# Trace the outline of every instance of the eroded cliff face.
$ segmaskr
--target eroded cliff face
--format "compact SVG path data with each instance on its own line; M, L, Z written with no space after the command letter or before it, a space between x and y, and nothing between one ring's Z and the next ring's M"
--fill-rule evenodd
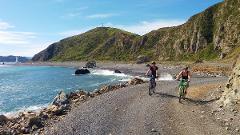
M215 5L196 15L192 17L184 24L180 26L169 28L160 29L147 34L149 36L157 36L158 38L155 44L157 47L156 57L160 55L160 59L176 59L178 58L183 59L195 57L195 59L202 59L223 58L227 55L232 53L236 48L240 47L240 0L227 0L223 2Z
M225 1L221 6L217 14L216 23L216 28L214 32L214 45L222 49L222 53L228 54L229 53L235 48L240 46L240 0L225 0Z
M223 94L220 100L220 101L225 107L229 107L237 104L240 104L240 56L239 56L235 64L235 66L233 70L233 72L229 79Z
M240 51L240 0L226 0L223 2L219 3L192 17L184 24L176 27L161 28L141 36L117 29L108 27L96 28L85 33L64 39L59 42L53 44L32 58L35 61L62 60L62 61L71 60L84 60L88 59L107 60L135 60L140 55L145 55L154 60L193 60L202 59L204 60L221 59L225 57L232 58L236 56Z

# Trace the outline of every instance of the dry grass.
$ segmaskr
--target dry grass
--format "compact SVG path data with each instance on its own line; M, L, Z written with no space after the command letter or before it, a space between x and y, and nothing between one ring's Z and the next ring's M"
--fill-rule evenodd
M195 72L210 73L210 74L215 73L223 74L228 75L231 73L232 69L230 66L220 66L220 64L218 65L210 65L196 64L198 65L194 65L192 68L192 71Z
M187 96L191 97L189 98L197 99L204 98L209 92L217 89L221 84L222 83L217 83L215 84L211 84L196 86L191 87L191 86L189 87Z

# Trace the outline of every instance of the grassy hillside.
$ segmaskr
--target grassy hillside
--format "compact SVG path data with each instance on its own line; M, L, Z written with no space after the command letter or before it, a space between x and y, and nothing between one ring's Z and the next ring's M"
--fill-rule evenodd
M215 5L192 17L184 24L176 27L162 28L141 36L114 28L104 27L99 27L82 34L67 38L51 45L46 49L34 56L32 60L35 61L61 61L84 60L94 59L97 60L135 60L140 55L146 55L155 60L197 60L195 59L212 60L218 59L221 57L232 58L239 53L240 41L240 0L226 0L223 2Z

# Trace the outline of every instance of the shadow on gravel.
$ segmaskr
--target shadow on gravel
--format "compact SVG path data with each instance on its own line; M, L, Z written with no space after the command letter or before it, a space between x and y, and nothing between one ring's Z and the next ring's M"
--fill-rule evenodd
M189 103L192 103L198 105L203 105L211 103L215 101L219 100L219 98L208 100L198 100L187 98L184 100ZM167 98L173 98L177 99L180 97L166 93L156 92L155 94L162 97Z
M211 103L215 101L219 100L219 98L208 100L195 100L193 99L187 98L184 100L190 103L193 103L197 105L203 105Z

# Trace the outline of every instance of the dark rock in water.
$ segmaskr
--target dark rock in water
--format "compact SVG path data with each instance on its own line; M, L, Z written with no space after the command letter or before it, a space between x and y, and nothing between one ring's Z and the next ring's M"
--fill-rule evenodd
M96 62L94 61L90 61L86 63L85 67L88 68L92 68L96 67Z
M150 58L147 56L141 55L137 57L137 64L140 64L145 63L150 61Z
M2 125L6 124L9 120L6 116L2 115L0 115L0 125Z
M117 73L123 73L121 71L116 69L114 72Z
M63 91L59 92L58 94L54 99L52 103L52 105L61 106L61 105L68 104L69 103L68 99L66 95Z
M77 69L75 72L76 75L83 74L87 74L91 72L87 69Z

